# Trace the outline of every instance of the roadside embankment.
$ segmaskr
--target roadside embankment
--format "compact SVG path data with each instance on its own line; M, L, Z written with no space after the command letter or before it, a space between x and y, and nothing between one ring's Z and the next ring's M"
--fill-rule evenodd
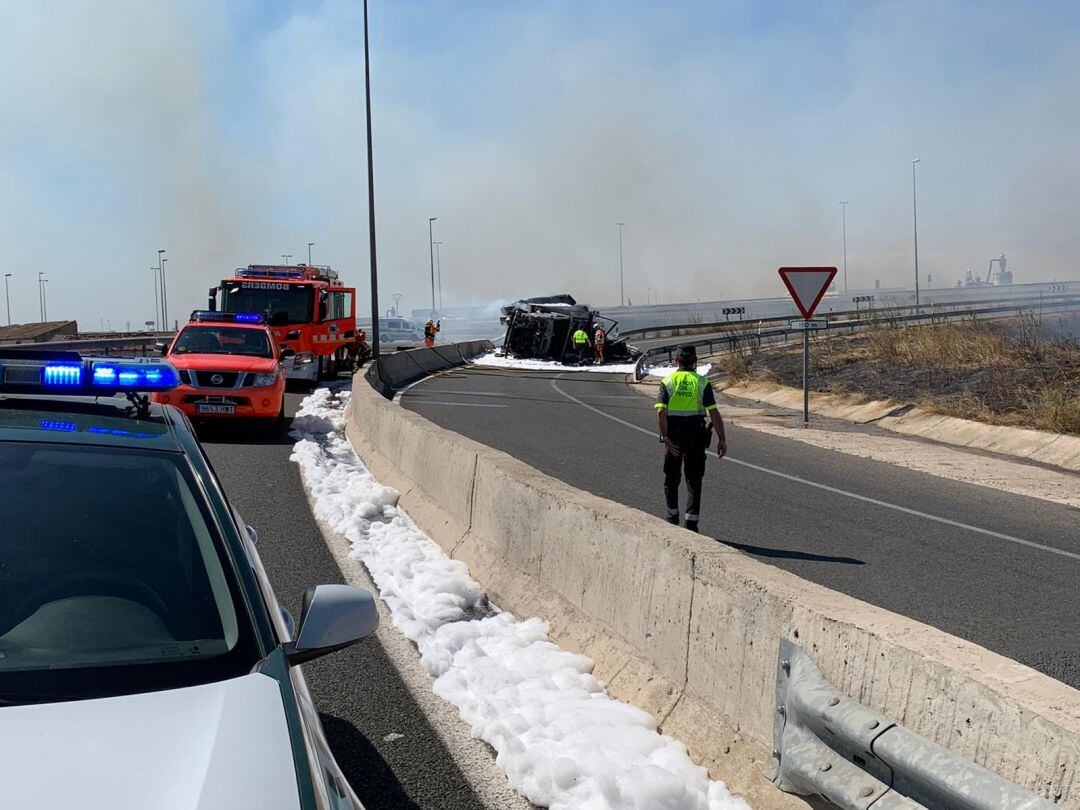
M982 450L1029 460L1073 471L1080 471L1080 436L1067 435L1003 425L993 425L941 414L887 400L870 400L860 397L838 393L810 392L810 411L823 416L861 423L870 423L888 430L954 445ZM751 380L735 381L722 378L715 382L716 388L731 396L801 411L803 403L801 390L771 382Z
M567 486L506 455L437 426L383 399L359 375L354 381L347 433L354 447L379 480L400 490L400 503L443 549L466 564L496 604L521 616L539 615L550 623L552 640L591 657L610 694L647 710L659 719L663 732L687 743L694 757L757 807L795 807L800 801L779 793L761 774L772 749L778 645L784 639L802 646L833 684L862 703L957 754L1066 807L1080 808L1080 788L1073 783L1080 756L1080 692L973 644L806 581L641 512Z
M907 326L883 318L864 333L853 335L815 335L810 354L811 387L829 393L854 395L870 401L891 401L895 406L910 405L943 416L1050 433L1080 436L1080 345L1073 336L1076 313L1038 314L1029 311L1014 318ZM802 387L802 347L790 345L741 349L727 354L718 362L738 380L769 381L792 387Z

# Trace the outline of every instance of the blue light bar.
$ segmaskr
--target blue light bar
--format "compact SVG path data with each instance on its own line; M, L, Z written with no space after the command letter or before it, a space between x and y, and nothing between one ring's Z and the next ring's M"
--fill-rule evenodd
M301 271L281 268L259 267L247 267L245 268L239 268L235 271L236 277L261 278L280 278L303 279L303 274Z
M244 323L260 324L265 322L264 316L258 313L236 312L225 312L205 310L196 310L191 313L190 322Z
M94 385L118 391L156 391L171 390L179 384L179 378L176 369L169 363L160 361L146 362L139 360L99 360L92 362L92 379Z
M44 385L57 387L74 388L80 386L82 379L82 365L67 363L46 363L42 371L42 381Z
M176 369L168 360L148 357L138 358L86 358L75 352L0 348L0 393L43 395L69 395L104 396L124 393L167 391L179 386L179 375Z

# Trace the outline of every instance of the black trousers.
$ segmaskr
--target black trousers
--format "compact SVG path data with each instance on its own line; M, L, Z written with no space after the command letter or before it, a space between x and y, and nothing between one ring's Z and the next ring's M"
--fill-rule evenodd
M682 452L677 456L665 452L664 467L664 491L669 516L677 516L679 511L679 488L684 472L686 481L687 493L686 520L697 521L700 515L702 482L705 470L707 442L711 436L704 421L698 417L668 416L668 437Z

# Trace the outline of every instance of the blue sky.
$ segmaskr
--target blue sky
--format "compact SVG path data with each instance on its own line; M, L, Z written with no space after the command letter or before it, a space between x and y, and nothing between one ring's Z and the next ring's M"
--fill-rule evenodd
M779 264L840 264L839 199L849 199L849 265L853 286L907 283L911 270L911 159L919 156L920 266L946 285L1005 250L1020 279L1080 278L1073 210L1080 187L1075 135L1080 129L1080 11L1075 4L980 2L566 2L371 0L377 209L383 292L402 292L409 309L428 298L427 218L438 215L446 303L474 303L564 290L601 305L617 299L617 221L624 221L627 288L632 299L662 285L664 301L781 294L774 272ZM169 248L171 309L177 315L203 303L205 290L233 266L303 253L314 240L316 261L332 263L366 292L367 254L360 4L349 1L47 0L7 9L0 71L0 238L11 256L13 320L37 319L36 270L49 273L50 317L76 317L84 329L153 317L151 264L159 247Z

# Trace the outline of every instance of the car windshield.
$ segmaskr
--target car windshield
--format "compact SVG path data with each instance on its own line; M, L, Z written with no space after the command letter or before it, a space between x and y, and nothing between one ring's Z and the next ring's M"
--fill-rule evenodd
M271 346L266 333L260 329L230 327L224 326L188 326L181 331L172 350L173 354L233 354L269 358L273 356Z
M6 529L0 535L0 705L131 693L203 683L243 675L258 661L253 631L209 513L181 453L133 449L31 443L0 443L0 520Z
M272 282L247 281L243 282L222 282L222 309L229 312L248 312L262 314L270 324L277 325L313 322L313 290L309 285Z

